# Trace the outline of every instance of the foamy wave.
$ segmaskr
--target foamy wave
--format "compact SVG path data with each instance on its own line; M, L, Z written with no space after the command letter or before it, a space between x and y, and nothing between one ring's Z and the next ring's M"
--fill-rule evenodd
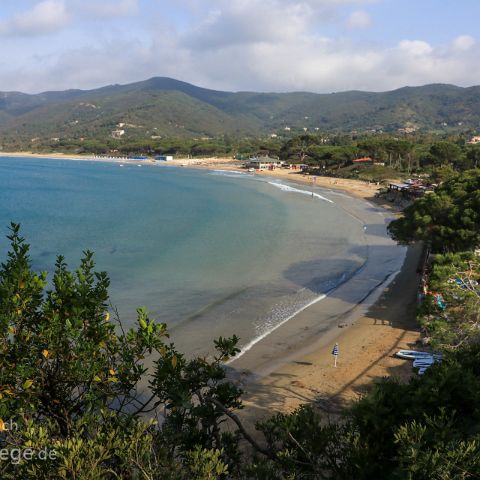
M306 309L327 297L323 294L308 303L297 310L295 312L278 323L264 330L262 334L256 337L243 347L239 353L233 358L226 362L227 364L238 359L251 349L253 346L265 338L284 324Z
M328 199L317 193L311 191L298 189L284 184L271 181L268 182L268 183L282 190L282 191L298 193L315 197L327 202L334 204L333 200Z
M246 176L250 176L252 175L246 172L242 172L227 170L214 170L210 173L213 175L218 175L230 177Z

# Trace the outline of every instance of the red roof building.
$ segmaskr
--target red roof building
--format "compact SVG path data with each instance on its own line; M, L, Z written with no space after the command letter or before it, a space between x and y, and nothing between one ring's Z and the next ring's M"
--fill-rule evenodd
M373 163L373 159L370 157L361 157L363 158L358 158L353 160L353 163Z

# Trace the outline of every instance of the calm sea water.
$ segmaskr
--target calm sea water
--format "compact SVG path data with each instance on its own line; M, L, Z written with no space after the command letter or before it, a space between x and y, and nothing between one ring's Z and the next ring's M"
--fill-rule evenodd
M243 346L263 335L297 311L351 276L364 264L367 254L363 224L334 203L297 191L275 181L260 180L249 175L152 166L63 160L0 158L0 257L4 260L8 245L5 238L9 221L21 223L23 234L31 245L31 255L34 269L52 271L57 253L64 255L72 269L76 267L84 249L94 250L98 270L107 270L111 279L111 300L118 308L123 322L127 325L133 324L136 307L145 305L156 319L167 322L179 346L190 353L209 352L213 337L237 333Z

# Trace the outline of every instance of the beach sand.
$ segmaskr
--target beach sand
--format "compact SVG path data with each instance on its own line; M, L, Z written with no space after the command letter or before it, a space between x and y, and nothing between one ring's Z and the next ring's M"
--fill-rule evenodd
M97 157L83 154L54 153L42 153L32 152L14 151L10 152L6 151L0 151L0 157L9 157L42 158L60 159L71 160L101 160ZM106 157L105 160L109 160Z
M421 251L419 246L409 248L402 270L384 291L378 300L352 325L345 329L339 329L330 336L327 343L320 341L309 347L310 352L301 351L290 356L287 362L256 381L243 383L245 408L241 413L242 418L253 428L254 421L271 416L273 412L290 412L302 404L311 403L331 417L337 416L343 407L353 400L360 398L375 382L383 377L390 376L405 382L412 374L411 362L399 359L392 355L399 349L411 348L420 337L419 328L416 319L417 267ZM331 352L336 341L339 345L338 367L334 368L334 358Z
M257 175L270 176L282 179L286 181L290 181L310 185L346 192L350 195L356 197L370 200L374 197L380 186L374 183L369 183L364 181L329 177L315 176L315 181L312 180L313 176L305 175L301 173L285 169L276 169L271 171L261 171L260 173L256 173Z
M252 360L257 368L251 369L247 358L243 357L231 364L244 391L245 408L240 415L249 423L270 415L275 412L289 412L302 404L311 402L330 415L337 415L341 407L365 393L374 381L385 376L394 376L404 381L412 374L411 363L391 356L397 349L410 347L420 336L415 316L418 279L416 271L420 255L420 246L409 247L402 270L386 288L379 291L365 302L355 306L349 318L343 318L345 328L332 327L320 335L309 329L315 324L315 309L324 309L328 305L321 302L302 312L307 341L304 346L298 344L280 359L268 355L268 350L275 347L275 334L269 336L270 344L258 344L257 349L265 349L267 359L262 363L258 354ZM316 177L315 185L336 191L344 192L353 197L360 198L387 208L391 206L374 197L380 186L361 181L326 177ZM225 158L208 158L204 159L179 159L158 163L166 165L213 169L241 170L241 163ZM312 186L312 177L288 170L277 169L272 171L257 172L253 174ZM83 155L61 154L30 154L23 152L1 152L2 156L13 156L83 160L125 162L121 159L95 158ZM339 343L340 352L337 369L333 365L331 351L335 342ZM288 322L283 329L283 337L296 330Z

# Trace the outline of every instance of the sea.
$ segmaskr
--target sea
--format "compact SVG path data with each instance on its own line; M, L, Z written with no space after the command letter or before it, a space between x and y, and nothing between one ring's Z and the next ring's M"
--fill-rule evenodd
M373 207L337 192L284 182L266 175L173 167L142 162L130 163L3 157L0 161L0 262L5 260L9 245L6 237L10 222L20 223L22 234L31 246L30 254L33 268L37 271L48 271L50 280L57 254L64 255L72 271L77 267L84 251L93 250L97 271L106 271L111 279L110 300L125 328L135 326L137 307L145 306L156 321L167 323L173 341L188 355L207 355L213 352L213 339L237 334L242 352L254 347L259 341L287 321L294 322L296 313L323 299L363 269L375 245L368 238L380 238L382 247L391 249L376 268L381 278L395 272L401 264L400 256L386 234L386 220ZM373 227L365 222L365 212L378 220Z

